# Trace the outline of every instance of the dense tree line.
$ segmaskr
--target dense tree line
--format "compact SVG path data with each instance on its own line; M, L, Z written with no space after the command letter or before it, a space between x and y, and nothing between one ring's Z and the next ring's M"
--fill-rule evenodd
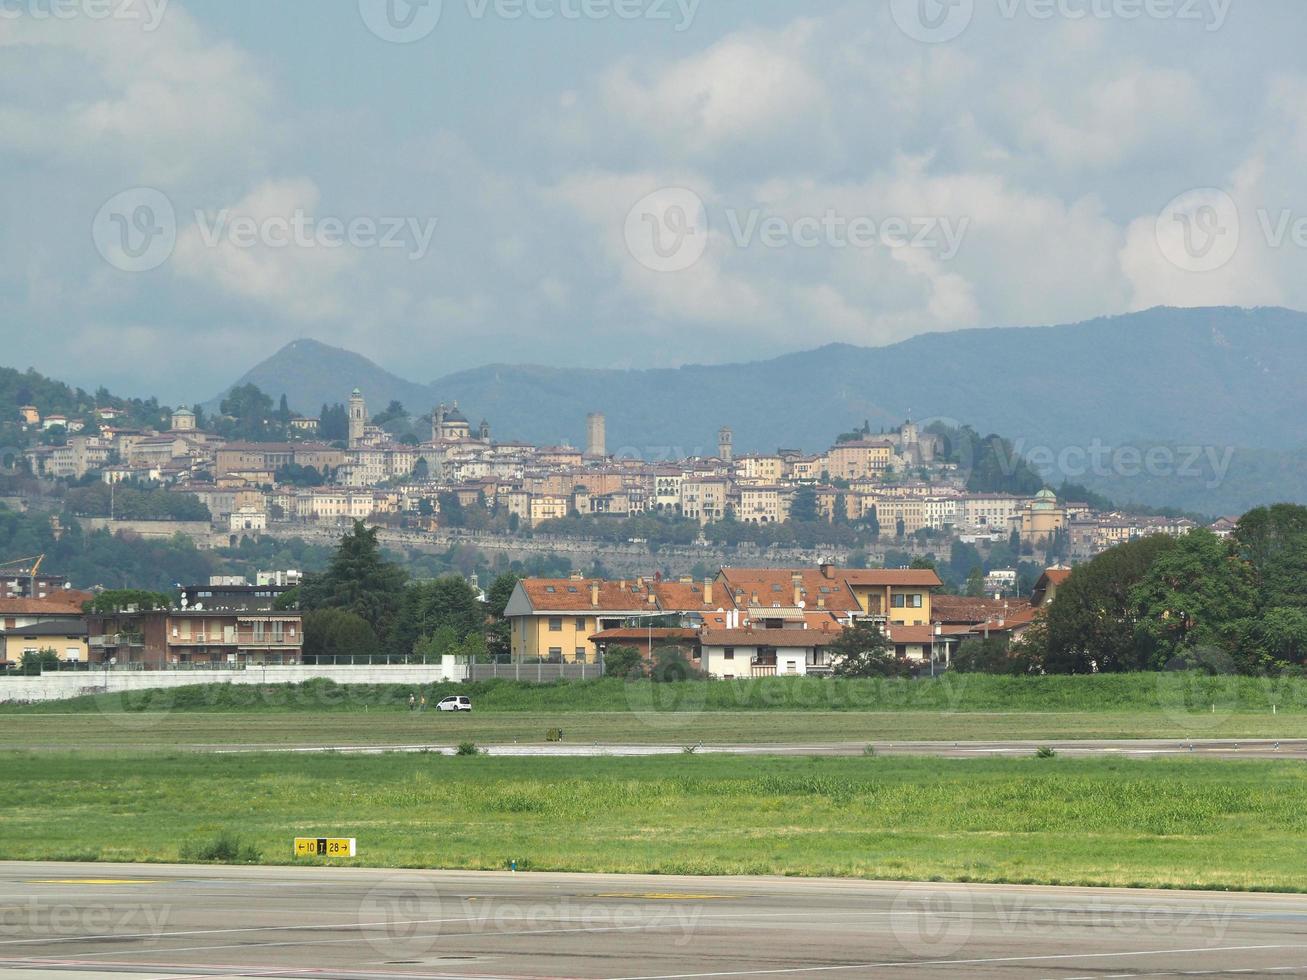
M208 521L212 518L209 510L195 494L170 492L159 488L123 485L112 488L102 481L85 486L68 489L65 499L65 507L72 514L78 516L105 517L113 516L121 520L151 520Z
M1307 508L1283 504L1246 513L1228 540L1200 528L1178 538L1154 536L1116 546L1076 569L1057 592L1044 621L1025 635L1015 649L1022 670L1056 673L1126 672L1186 668L1275 673L1307 666Z
M281 605L300 608L304 615L304 655L309 658L340 656L419 656L429 659L452 653L482 659L491 654L507 653L508 634L503 620L504 608L518 579L511 571L496 578L484 601L464 577L449 575L426 581L411 581L403 567L385 557L378 541L378 530L358 522L343 536L325 571L307 577L301 586L281 598Z

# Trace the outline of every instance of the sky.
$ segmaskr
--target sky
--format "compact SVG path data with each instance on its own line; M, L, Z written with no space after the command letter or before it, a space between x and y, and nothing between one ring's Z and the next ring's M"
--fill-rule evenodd
M1307 53L1307 5L1297 0L205 0L0 0L0 364L36 370L82 386L185 403L209 398L286 342L305 336L357 351L414 382L496 361L623 369L761 359L833 342L878 346L933 330L1072 322L1166 304L1307 307Z

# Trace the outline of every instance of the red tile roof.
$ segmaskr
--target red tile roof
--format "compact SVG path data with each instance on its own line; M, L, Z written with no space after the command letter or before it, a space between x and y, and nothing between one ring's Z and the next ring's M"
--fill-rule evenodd
M840 611L860 611L860 605L837 571L834 578L827 578L819 569L749 569L727 568L722 570L719 583L724 581L731 591L737 604L744 606L754 604L753 595L757 593L757 605L769 606L778 601L784 606L793 606L793 575L800 575L801 598L809 608L816 608L819 600L824 600L825 608Z
M878 587L921 587L930 588L942 586L942 582L935 571L928 569L912 569L872 569L836 570L835 575L842 578L851 585Z
M633 581L627 583L624 590L620 582L603 580L541 579L524 579L520 584L537 612L596 610L611 612L658 612L657 605L649 603L648 582L644 588ZM598 605L594 603L592 586L598 584Z
M833 640L832 634L821 630L795 630L791 629L777 630L732 629L726 630L707 631L702 634L701 641L704 646L746 646L807 647L826 646Z
M65 615L69 613L81 614L83 603L94 599L94 593L72 590L62 590L44 598L0 598L0 614L9 615Z
M932 615L935 620L947 624L975 624L1004 613L1005 605L1010 610L1028 606L1025 600L999 600L973 597L938 594L932 597Z
M657 595L660 608L666 611L683 612L707 612L732 608L734 604L729 590L716 582L713 583L711 602L704 602L704 587L702 582L686 583L676 581L663 581L652 584L653 592Z

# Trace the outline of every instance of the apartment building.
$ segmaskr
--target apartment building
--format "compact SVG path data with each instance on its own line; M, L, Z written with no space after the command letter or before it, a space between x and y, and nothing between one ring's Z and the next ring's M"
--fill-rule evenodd
M825 469L831 478L839 478L850 481L864 479L883 473L890 466L895 447L891 442L878 440L859 440L836 445L827 452L825 459Z

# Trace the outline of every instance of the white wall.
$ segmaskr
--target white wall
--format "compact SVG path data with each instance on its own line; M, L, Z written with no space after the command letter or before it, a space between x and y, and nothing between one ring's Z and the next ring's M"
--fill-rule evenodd
M243 670L127 671L56 672L36 677L10 676L0 677L0 701L36 702L62 699L87 694L131 692L202 684L225 683L248 685L300 683L321 677L342 684L427 684L445 681L463 681L468 669L447 656L439 665L364 666L281 666L255 667Z

